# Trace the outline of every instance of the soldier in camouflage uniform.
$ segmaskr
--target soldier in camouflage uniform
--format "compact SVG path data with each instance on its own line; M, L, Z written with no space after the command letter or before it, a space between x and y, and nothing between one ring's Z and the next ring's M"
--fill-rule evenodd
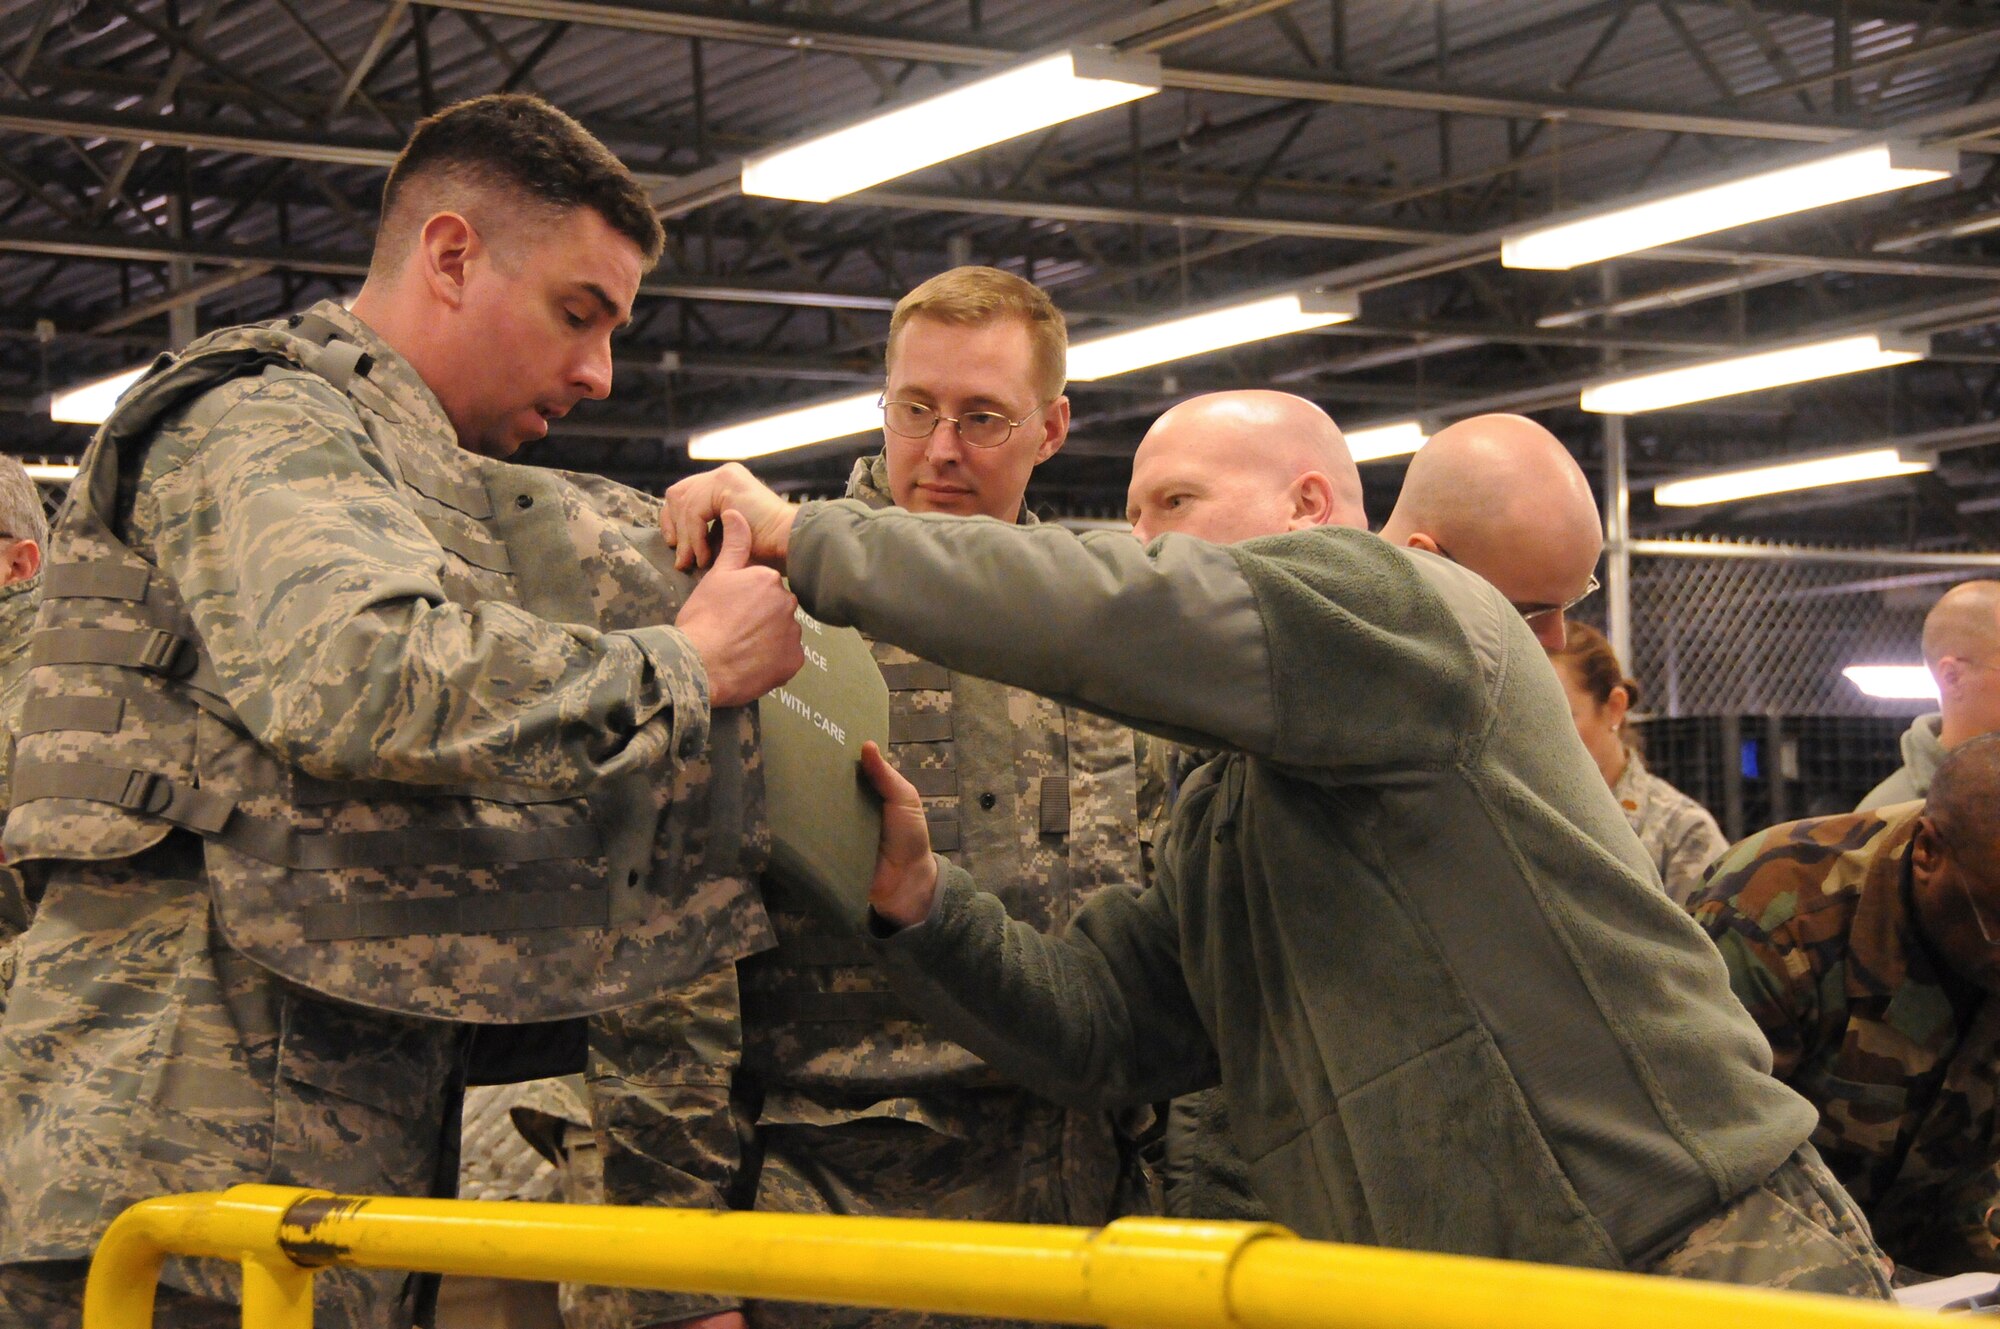
M931 1028L889 989L861 937L840 934L768 885L779 947L703 984L666 1009L613 1014L598 1023L595 1091L612 1202L822 1213L1093 1224L1151 1205L1132 1182L1126 1144L1106 1113L1069 1111L1017 1088ZM1133 736L1119 725L877 645L876 654L891 691L891 753L923 792L936 843L1035 925L1058 930L1098 890L1140 880ZM848 492L868 504L1032 522L1022 500L1031 469L1061 446L1067 426L1061 316L1040 291L1010 274L977 267L950 271L918 287L898 306L889 337L885 454L857 463ZM753 1326L922 1325L934 1318L789 1303L756 1303L747 1309ZM642 1324L732 1313L732 1302L633 1292L627 1321Z
M2000 1070L2000 845L2000 735L1972 739L1949 753L1934 776L1929 800L1785 824L1745 839L1718 862L1692 910L1723 952L1735 991L1772 1043L1775 1072L1819 1109L1814 1145L1864 1209L1883 1248L1912 1274L2000 1271L2000 1142L1996 1142L1995 1094Z
M1625 741L1627 714L1639 697L1639 684L1627 677L1605 635L1588 625L1572 621L1567 624L1564 646L1548 652L1566 691L1577 732L1659 872L1663 888L1676 903L1685 906L1700 887L1707 869L1728 847L1714 817L1703 806L1648 770L1642 756Z
M731 557L692 591L667 558L654 499L601 481L499 462L580 399L609 391L611 342L662 239L642 189L582 127L532 97L491 97L422 123L390 177L374 268L351 314L329 301L289 321L217 332L156 365L99 430L55 528L31 662L4 847L40 897L0 1032L0 1322L75 1325L86 1256L114 1215L144 1196L259 1181L364 1193L451 1193L459 1098L480 1027L568 1020L658 991L765 947L770 927L752 885L764 851L752 724L742 707L801 663L793 601L773 574ZM336 1269L317 1278L318 1325L342 1329L410 1324L427 1279ZM171 1261L163 1324L233 1323L237 1274L223 1262Z
M47 522L36 487L19 460L0 455L0 818L4 818L6 807L5 791L11 769L13 739L26 686L28 636L40 597L42 552L48 544ZM0 1011L14 972L14 939L27 925L29 909L21 878L14 869L0 865Z

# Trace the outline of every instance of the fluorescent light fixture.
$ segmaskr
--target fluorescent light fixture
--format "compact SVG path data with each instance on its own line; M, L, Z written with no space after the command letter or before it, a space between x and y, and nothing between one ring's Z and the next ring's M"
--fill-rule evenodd
M51 419L57 422L95 425L103 422L124 392L145 373L146 365L53 394L50 406Z
M29 462L24 465L24 469L31 480L44 483L67 483L74 480L80 470L77 463L63 463Z
M1630 414L1911 362L1928 353L1928 338L1870 333L1775 349L1722 360L1704 362L1601 383L1584 389L1579 400L1582 410L1608 414Z
M744 162L740 187L745 194L822 203L929 166L1027 133L1157 93L1162 88L1159 58L1094 48L1078 48L1048 56L880 114L852 126Z
M1071 345L1068 354L1068 375L1071 381L1095 381L1159 363L1190 357L1250 342L1349 321L1358 315L1358 303L1354 296L1320 292L1293 292L1199 313L1093 338Z
M1785 492L1926 472L1934 468L1931 460L1906 460L1893 448L1879 448L1832 456L1826 456L1773 465L1732 470L1658 484L1653 491L1655 503L1664 506L1702 506Z
M1403 421L1360 429L1344 434L1352 458L1357 464L1416 453L1427 441L1429 436L1418 421Z
M882 413L878 406L879 391L816 403L692 434L687 449L691 460L716 461L749 459L882 428Z
M1842 669L1842 673L1856 688L1869 697L1886 700L1926 700L1934 702L1939 699L1938 685L1926 666L1920 665L1852 665Z
M1956 172L1959 154L1953 149L1928 149L1892 140L1603 210L1502 239L1502 265L1512 268L1565 269L1783 215L1947 178Z

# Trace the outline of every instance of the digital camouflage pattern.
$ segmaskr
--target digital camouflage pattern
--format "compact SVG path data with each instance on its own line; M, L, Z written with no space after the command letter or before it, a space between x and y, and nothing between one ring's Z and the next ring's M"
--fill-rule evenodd
M615 1203L1090 1224L1154 1208L1121 1134L1106 1114L1065 1111L1026 1094L934 1030L892 991L862 937L838 933L809 907L766 885L779 948L739 964L733 977L712 976L661 1008L620 1012L594 1022L593 1075L609 1197ZM937 851L964 865L1036 927L1058 931L1083 901L1104 889L1129 889L1142 878L1134 736L1120 726L1018 691L938 668L894 647L876 643L875 654L891 692L891 759L922 792ZM914 1329L928 1318L769 1302L751 1310L758 1325L891 1324ZM722 1308L733 1301L629 1293L631 1323L662 1322ZM880 457L858 463L849 490L877 506L890 503Z
M458 447L440 406L407 363L339 306L325 302L306 317L336 338L324 350L283 324L215 333L133 390L100 433L57 523L25 708L66 707L79 714L21 735L5 844L12 862L136 853L178 825L203 833L227 939L282 976L343 1000L408 1014L497 1022L553 1020L615 1006L758 947L768 934L752 881L766 854L752 711L708 715L705 677L689 643L666 625L688 585L668 572L657 524L632 524L656 499L607 516L569 476L482 459ZM137 476L129 547L107 524L120 487ZM167 665L119 663L116 650L174 641ZM340 386L317 372L340 350L370 366ZM215 386L248 356L271 362Z
M1891 1297L1892 1264L1872 1240L1867 1220L1809 1144L1803 1146L1765 1181L1696 1227L1686 1238L1648 1267L1650 1273L1790 1291L1880 1299Z
M20 710L26 687L28 638L40 600L41 576L39 572L33 576L0 587L0 791L4 791L11 771L13 736L18 725ZM0 814L4 814L5 802L0 799Z
M1788 823L1748 838L1722 858L1693 907L1696 920L1712 935L1728 964L1733 988L1772 1043L1775 1073L1813 1103L1821 1115L1812 1141L1867 1214L1882 1247L1899 1262L1928 1274L2000 1269L2000 1152L1995 1140L1995 1078L2000 1075L2000 1006L1941 969L1916 929L1909 904L1910 847L1923 805L1908 803L1871 811Z
M752 731L726 712L711 734L700 662L668 622L687 587L665 571L654 500L606 482L485 462L459 450L439 406L408 364L336 304L312 312L372 364L347 396L301 364L284 325L215 335L136 390L100 433L53 536L49 567L83 566L67 587L45 586L28 699L64 702L69 720L113 702L119 720L23 736L7 845L43 890L0 1030L0 1264L82 1258L117 1211L147 1195L265 1181L361 1193L450 1194L470 1027L441 1018L536 1021L637 998L768 945L769 926L750 880L762 860ZM30 762L58 771L88 762L149 771L236 803L206 840L140 809L65 795L26 799ZM288 869L244 851L238 825L285 829L290 844L352 845L356 833L406 832L382 866ZM407 1323L413 1285L395 1274L321 1275L319 1325ZM314 936L311 909L425 898L449 906L429 934ZM199 646L159 675L74 657L74 646L122 639L56 633L148 628ZM470 926L505 917L510 896L607 890L608 919L477 933ZM575 826L598 838L594 848L525 862L478 862L477 846L529 828L576 846ZM212 1296L231 1295L222 1265L170 1265L169 1283ZM235 346L270 361L216 386L197 371ZM125 430L146 409L164 418L158 430Z
M1703 806L1648 770L1639 752L1630 752L1625 767L1612 792L1656 867L1668 896L1684 908L1700 887L1707 868L1728 849L1728 844L1713 816Z
M5 817L7 802L5 792L11 773L13 745L26 684L28 635L40 600L40 573L0 587L0 819ZM14 969L10 942L27 924L30 909L18 872L0 865L0 1009L4 1009L4 997Z

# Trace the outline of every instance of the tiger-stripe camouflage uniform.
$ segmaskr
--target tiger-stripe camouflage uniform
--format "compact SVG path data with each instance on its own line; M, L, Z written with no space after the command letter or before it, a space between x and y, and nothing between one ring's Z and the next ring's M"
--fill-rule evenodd
M1727 960L1733 988L1771 1041L1775 1073L1820 1109L1813 1143L1868 1215L1882 1248L1900 1263L1929 1274L2000 1269L2000 1150L1995 1140L1995 1083L2000 1074L2000 1005L1941 966L1915 927L1911 903L1911 846L1924 805L1909 803L1781 825L1745 840L1721 859L1692 908Z
M677 1005L615 1013L593 1023L594 1110L604 1135L607 1196L613 1203L1095 1225L1124 1213L1153 1211L1128 1140L1105 1114L1065 1110L1000 1079L972 1054L936 1033L890 990L862 937L842 935L768 888L779 946L683 994ZM935 847L1004 898L1015 916L1056 931L1090 895L1141 881L1134 740L1129 730L1022 692L940 668L879 643L874 649L891 694L891 759L923 792ZM944 1322L936 1317L772 1301L747 1308L757 1327L918 1326ZM729 1308L734 1301L632 1293L626 1323L658 1323ZM880 457L857 464L849 492L877 506L891 503Z
M669 622L687 592L657 529L657 500L596 480L499 463L462 450L439 402L405 359L336 303L289 321L216 333L156 367L101 428L56 525L36 630L4 847L42 889L0 1031L0 1319L72 1277L111 1218L142 1196L263 1181L363 1193L448 1194L471 1025L573 1018L673 986L769 944L769 925L752 883L765 854L753 728L745 711L710 712L701 659ZM416 1283L399 1274L338 1269L319 1275L317 1325L344 1328L409 1323ZM172 1261L168 1284L212 1299L234 1299L234 1270L218 1261Z

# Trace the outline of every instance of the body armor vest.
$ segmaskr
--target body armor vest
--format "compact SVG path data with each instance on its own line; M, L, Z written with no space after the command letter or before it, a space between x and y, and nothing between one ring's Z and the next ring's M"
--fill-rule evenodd
M310 374L340 390L369 436L403 471L395 479L410 507L447 553L441 578L448 600L466 607L497 599L546 620L611 630L668 623L689 588L644 513L609 514L589 498L590 479L492 461L451 446L397 446L406 429L386 392L368 381L372 360L325 318L310 314L283 324L226 330L158 363L99 430L55 525L18 744L5 848L10 860L124 858L151 847L177 828L202 836L216 915L228 943L285 978L340 1000L403 1014L502 1024L561 1019L632 1003L753 949L768 938L750 886L766 851L752 710L715 712L708 750L671 753L585 792L484 784L450 787L320 779L289 765L256 742L236 714L172 581L118 534L117 501L161 425L203 433L228 405L213 389L236 376Z

